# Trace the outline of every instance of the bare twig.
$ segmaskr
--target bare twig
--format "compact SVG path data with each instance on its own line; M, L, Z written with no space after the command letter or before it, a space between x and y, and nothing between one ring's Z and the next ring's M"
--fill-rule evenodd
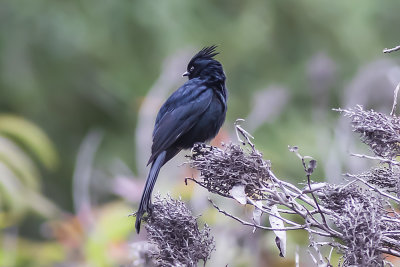
M245 145L247 141L247 145L248 143L254 152L260 154L255 148L255 145L251 142L250 138L253 139L255 138L249 133L241 127L240 122L242 122L245 120L243 119L237 119L235 122L235 128L237 137L240 142L244 145ZM242 140L240 137L241 134L245 139L246 141Z
M395 201L400 204L400 199L389 194L373 186L369 183L356 175L346 174L345 174L346 176L355 178L356 179L361 182L368 187L375 191L381 195L394 201Z
M280 228L265 227L265 226L258 225L254 223L248 222L225 211L221 209L209 198L208 199L208 200L213 206L219 212L239 222L244 225L249 226L250 226L265 230L278 231L286 231L303 229L307 226L304 225L299 225L290 227Z
M395 250L390 248L378 248L379 251L383 253L391 255L396 257L400 257L400 251Z
M352 153L349 155L361 158L369 159L374 160L378 160L382 162L400 166L400 162L393 160L377 156L372 156L361 154Z
M395 51L399 51L400 49L400 45L392 48L385 48L383 51L383 53L390 53Z

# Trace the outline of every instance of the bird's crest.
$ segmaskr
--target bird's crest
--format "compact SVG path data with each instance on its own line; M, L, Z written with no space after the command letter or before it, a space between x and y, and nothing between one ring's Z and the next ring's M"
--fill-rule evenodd
M219 54L219 53L214 50L218 47L215 45L211 45L213 46L205 47L201 50L193 57L191 61L193 62L194 60L202 58L207 59L213 59L213 57Z

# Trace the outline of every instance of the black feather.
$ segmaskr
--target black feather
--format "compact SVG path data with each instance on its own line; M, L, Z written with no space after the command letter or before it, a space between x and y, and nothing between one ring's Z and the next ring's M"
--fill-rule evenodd
M217 47L216 45L211 45L213 46L205 47L196 54L192 59L193 60L201 58L208 59L213 59L216 55L220 54L219 53L215 51Z

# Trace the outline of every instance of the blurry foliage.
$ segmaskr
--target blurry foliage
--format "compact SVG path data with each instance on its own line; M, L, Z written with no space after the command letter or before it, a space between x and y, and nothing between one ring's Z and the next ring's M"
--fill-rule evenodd
M41 201L45 199L39 192L42 184L45 196L65 210L73 211L72 178L76 154L82 140L90 129L99 128L104 130L104 139L95 159L103 169L112 168L115 158L120 158L135 171L134 135L138 110L148 91L160 73L164 59L174 53L188 48L194 51L205 45L218 44L221 53L218 57L223 64L228 77L229 99L228 119L225 128L231 128L232 120L250 114L252 107L251 102L254 92L262 90L273 84L281 84L289 90L290 100L276 119L263 125L255 131L257 145L274 164L277 174L288 179L297 179L298 170L285 146L296 144L308 149L305 153L315 155L318 160L327 156L315 140L321 128L335 120L337 115L332 112L319 120L311 119L315 102L305 70L311 57L322 51L337 64L337 77L326 91L330 97L323 109L340 106L342 88L351 80L359 67L381 56L381 49L398 44L400 18L398 14L400 2L396 0L379 1L317 1L313 0L231 1L224 0L212 1L147 0L123 1L91 0L59 1L43 0L33 1L3 0L0 4L0 110L2 114L0 125L0 167L2 174L0 199L1 211L6 202L15 216L5 213L0 213L0 227L13 226L29 209L44 214L50 210ZM103 263L110 265L118 256L109 256L103 251L109 251L108 242L88 241L86 252L93 264ZM25 262L45 267L46 257L52 258L52 253L38 257L28 252L29 247L20 246L20 259L29 259L18 266L28 266ZM26 218L20 233L22 237L41 236L37 233L41 222L31 216ZM113 197L100 186L108 184L101 179L93 193L99 209ZM4 187L4 181L18 181L23 187ZM63 250L64 258L73 257ZM173 181L168 183L171 188L178 182ZM100 230L108 232L107 224ZM129 232L124 225L124 237ZM196 195L196 190L185 194ZM183 183L180 178L177 191ZM58 242L54 250L61 249Z
M58 163L58 156L52 143L47 136L42 130L28 121L22 118L8 114L0 114L0 133L14 139L25 147L33 153L36 157L47 169L54 170Z
M130 245L125 242L132 230L132 220L126 216L132 211L129 206L117 202L106 205L100 210L93 227L86 237L84 245L84 251L87 257L87 261L94 266L114 266L119 263L123 262L128 263L131 257Z
M11 252L6 249L0 251L0 266L22 266L26 267L35 266L54 266L54 262L59 262L65 259L66 255L62 249L61 243L55 242L43 242L31 241L20 238L18 241L18 258L15 263L15 254Z
M55 216L58 212L58 208L50 201L41 195L41 179L38 164L35 162L39 162L48 169L54 169L57 164L58 157L52 143L44 133L35 125L30 122L19 117L7 114L0 114L0 211L1 217L0 229L13 225L24 215L30 210L32 210L46 217L50 217Z

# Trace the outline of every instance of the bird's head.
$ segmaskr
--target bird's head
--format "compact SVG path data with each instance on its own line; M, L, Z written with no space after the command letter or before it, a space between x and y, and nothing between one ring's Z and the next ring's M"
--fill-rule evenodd
M189 80L195 78L212 75L213 76L218 75L225 80L225 76L223 72L222 65L218 61L213 58L217 55L220 54L214 50L218 47L215 45L206 47L201 50L195 55L192 58L188 64L187 71L182 76L188 76Z

